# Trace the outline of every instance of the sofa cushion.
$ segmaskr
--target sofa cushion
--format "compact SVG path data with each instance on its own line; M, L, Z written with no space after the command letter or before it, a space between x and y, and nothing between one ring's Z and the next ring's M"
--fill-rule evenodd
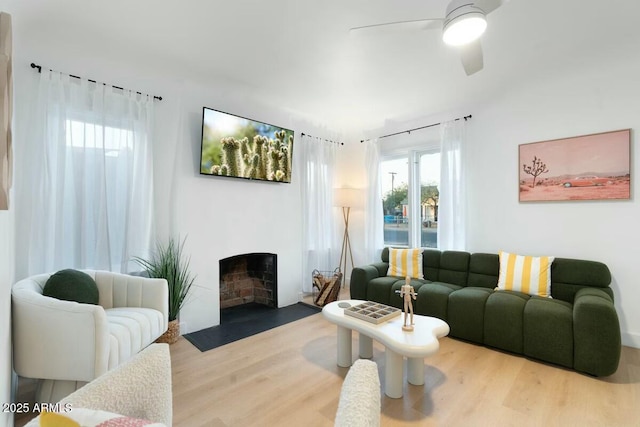
M444 251L441 255L437 282L444 282L454 284L460 286L467 286L469 263L470 255L468 252L456 251Z
M389 269L387 273L388 276L402 277L403 278L408 276L412 278L420 279L424 279L423 270L422 249L399 249L391 248L389 252Z
M98 288L94 279L86 273L72 269L63 269L51 275L46 282L42 292L43 295L57 299L81 303L97 305L99 300L99 293Z
M370 301L374 301L389 305L391 305L390 302L391 289L394 283L396 283L399 279L396 277L390 277L386 276L384 277L378 277L371 280L370 281L366 289L366 299Z
M490 289L478 287L466 287L452 292L449 297L448 308L447 322L450 326L450 335L456 337L483 344L485 303L487 299L494 291Z
M436 282L423 284L420 288L416 290L417 296L415 303L415 313L422 315L434 317L447 321L447 316L449 299L449 295L453 292L463 287L446 283Z
M556 258L551 266L552 294L553 298L561 299L568 302L573 303L576 293L581 289L588 287L592 287L601 288L613 299L613 292L609 286L611 281L611 275L608 267L601 262L563 258Z
M573 312L574 338L574 369L596 376L606 376L615 373L618 367L621 351L621 335L611 332L620 330L619 322L612 298L602 289L590 287L582 289L576 293Z
M433 282L438 281L438 276L440 268L441 251L433 249L425 249L423 252L423 271L425 279Z
M162 313L154 309L144 308L124 307L126 308L114 308L105 310L107 318L110 336L110 345L109 370L128 360L150 344L159 336L163 333L163 318Z
M404 305L404 300L397 291L400 291L402 286L407 282L404 280L398 280L393 284L391 288L390 299L390 305L398 308L403 309ZM427 282L423 280L415 279L411 279L410 284L414 288L414 292L417 293L422 286ZM414 301L414 312L415 310L415 305L416 301Z
M564 301L533 296L527 302L524 310L523 325L524 337L523 346L523 353L528 356L571 368L573 367L573 309L572 305Z
M526 302L530 299L530 295L515 291L496 291L489 296L486 302L485 308L484 329L484 344L504 350L516 353L522 353L523 349L523 315Z
M478 253L470 254L469 269L469 274L467 286L478 287L485 287L493 289L497 286L500 267L500 262L498 254Z
M520 291L532 295L536 295L542 297L547 297L551 296L551 273L550 269L554 258L545 256L539 257L517 255L508 252L500 251L500 272L497 287L502 290Z

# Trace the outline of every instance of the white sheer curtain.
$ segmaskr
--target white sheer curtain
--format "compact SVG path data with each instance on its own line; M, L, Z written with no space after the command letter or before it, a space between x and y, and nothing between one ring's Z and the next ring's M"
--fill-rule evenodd
M88 268L128 272L132 256L146 256L149 250L153 220L153 180L151 141L153 125L153 97L101 84L42 69L37 95L29 117L27 136L16 148L16 225L18 232L16 276L22 277L36 273L49 272L64 268Z
M314 269L325 271L333 271L337 266L339 248L335 238L333 207L334 173L337 144L320 139L302 135L301 139L302 161L303 169L301 189L303 222L303 247L302 274L303 292L312 292L311 274Z
M365 168L367 172L367 181L365 211L365 256L368 263L380 261L380 254L384 246L383 229L383 214L382 199L379 168L380 164L380 147L377 139L363 142L366 144Z
M466 234L465 223L466 203L463 160L466 135L466 121L462 120L441 123L441 171L438 222L438 249L443 250L466 250Z

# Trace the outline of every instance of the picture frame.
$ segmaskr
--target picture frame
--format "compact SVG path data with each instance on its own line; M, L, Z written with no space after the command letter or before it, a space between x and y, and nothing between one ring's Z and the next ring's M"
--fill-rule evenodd
M631 128L613 131L523 144L519 144L519 202L532 202L590 200L622 200L631 198L630 154L631 144Z

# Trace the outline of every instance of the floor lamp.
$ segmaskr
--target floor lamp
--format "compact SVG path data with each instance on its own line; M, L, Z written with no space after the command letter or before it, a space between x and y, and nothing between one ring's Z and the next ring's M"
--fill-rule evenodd
M350 258L352 268L354 267L353 256L351 248L349 233L349 218L351 208L355 208L360 207L361 201L361 194L360 190L353 188L337 188L334 193L334 205L342 208L342 211L344 223L344 229L341 253L339 267L344 276L346 277L347 270L347 262Z

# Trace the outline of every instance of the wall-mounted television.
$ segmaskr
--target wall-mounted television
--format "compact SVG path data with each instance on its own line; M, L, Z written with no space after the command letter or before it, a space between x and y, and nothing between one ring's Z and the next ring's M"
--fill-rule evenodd
M204 175L220 176L290 183L292 170L292 155L294 132L288 129L203 107L200 167L200 173Z

